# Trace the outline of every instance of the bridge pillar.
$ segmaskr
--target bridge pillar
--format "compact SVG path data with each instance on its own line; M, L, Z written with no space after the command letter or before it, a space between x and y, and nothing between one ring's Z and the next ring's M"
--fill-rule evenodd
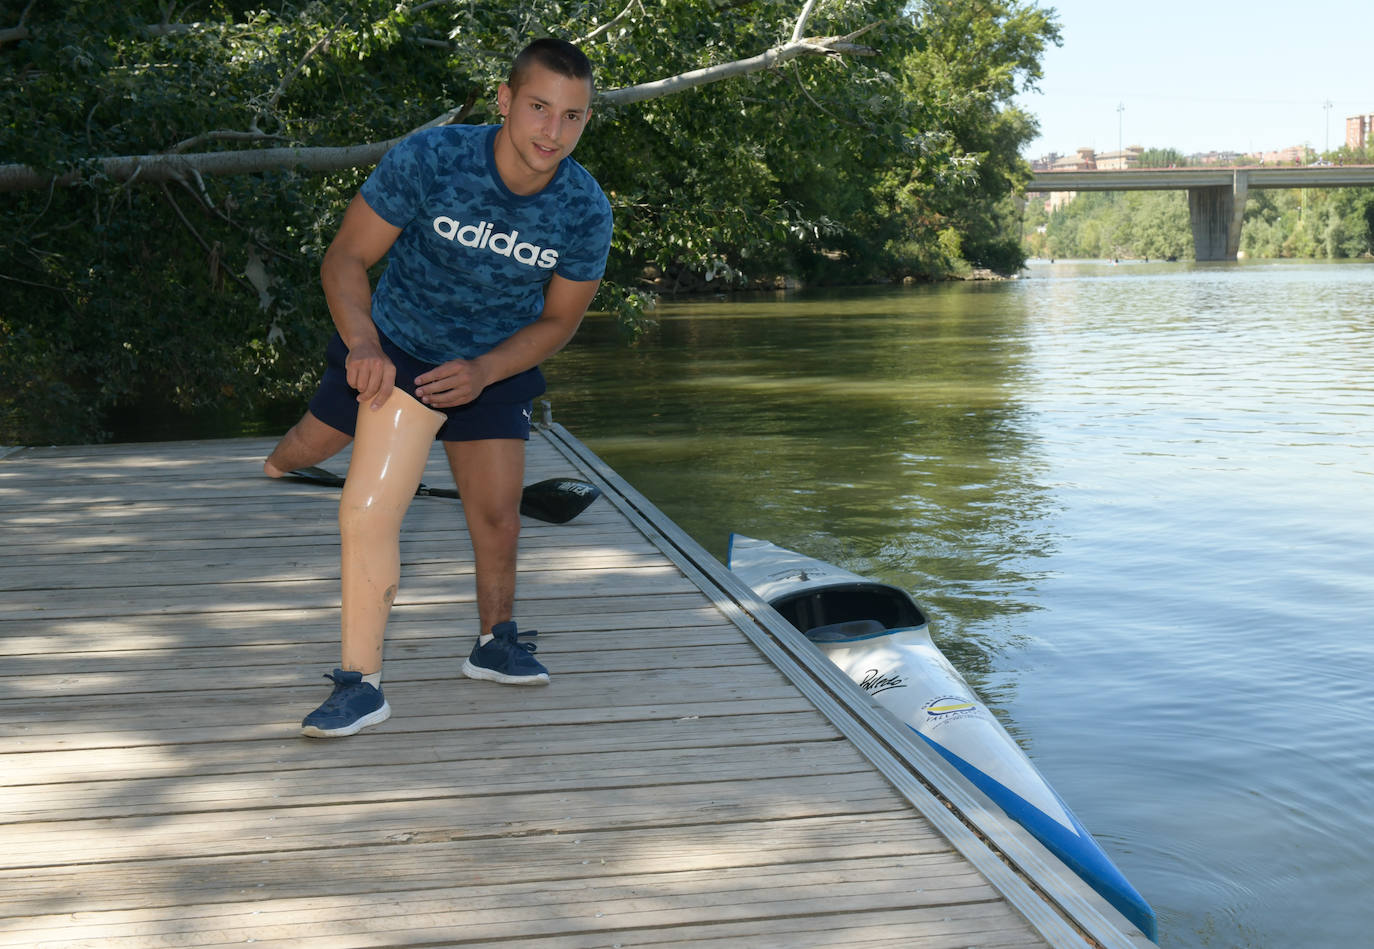
M1236 170L1231 186L1224 185L1188 188L1190 219L1195 245L1195 259L1199 261L1230 260L1237 259L1246 200L1248 195L1248 179L1245 171Z

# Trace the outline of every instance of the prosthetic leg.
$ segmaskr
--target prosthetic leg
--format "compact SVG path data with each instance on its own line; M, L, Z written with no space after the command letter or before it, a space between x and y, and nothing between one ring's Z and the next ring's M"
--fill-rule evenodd
M368 675L381 671L384 634L390 608L398 587L400 571L399 538L401 522L423 474L431 444L447 416L425 406L400 388L395 388L381 409L360 406L355 443L339 507L342 559L342 669Z

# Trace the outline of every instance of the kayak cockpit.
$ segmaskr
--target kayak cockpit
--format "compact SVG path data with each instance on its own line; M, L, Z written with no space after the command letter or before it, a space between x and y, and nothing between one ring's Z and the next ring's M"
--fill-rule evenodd
M864 582L805 588L797 592L779 597L770 604L792 625L814 642L834 642L875 636L890 630L923 626L927 621L923 613L904 591L878 583Z

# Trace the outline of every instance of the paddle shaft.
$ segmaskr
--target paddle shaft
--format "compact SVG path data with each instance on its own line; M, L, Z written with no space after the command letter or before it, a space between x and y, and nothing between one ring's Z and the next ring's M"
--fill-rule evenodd
M577 516L600 495L600 490L589 482L568 478L548 480L525 486L522 490L520 513L533 518L551 523L563 523ZM313 466L289 471L286 476L302 481L334 487L343 487L345 478L322 468ZM422 483L416 487L415 496L427 496L461 500L459 492L453 489L431 487Z

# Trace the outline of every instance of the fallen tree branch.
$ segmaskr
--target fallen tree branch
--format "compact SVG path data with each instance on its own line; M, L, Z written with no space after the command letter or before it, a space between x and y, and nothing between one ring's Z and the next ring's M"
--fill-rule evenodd
M83 167L55 176L21 165L0 165L0 191L26 190L43 187L55 178L57 184L72 184L89 177L101 177L124 182L139 173L145 181L165 181L182 179L194 171L209 175L243 174L294 169L317 172L324 172L376 163L388 149L405 136L381 142L333 147L285 147L205 153L175 154L163 153L105 158L83 163Z
M262 141L282 138L285 136L257 131L214 130L205 132L184 140L171 147L167 152L175 154L184 152L188 149L210 141Z
M18 22L14 27L0 29L0 45L29 38L31 34L24 23L36 0L30 0L20 15Z
M752 57L690 71L673 77L605 92L598 95L597 102L615 105L623 105L679 93L695 87L774 68L786 62L808 55L833 56L876 56L876 49L852 43L854 39L873 28L876 24L850 35L815 38L787 42Z
M608 31L623 19L628 16L635 6L639 5L642 13L643 9L641 0L630 0L630 2L622 11L609 21L586 35L574 41L574 45L583 46L593 41Z
M818 1L819 0L807 0L802 11L799 15L792 34L791 40L793 43L802 41L805 26L811 15Z
M375 164L393 145L417 131L457 121L470 112L476 95L462 106L449 110L410 132L384 141L346 146L322 147L299 146L183 154L163 153L93 159L76 168L56 176L22 164L0 164L0 193L47 187L51 183L70 184L95 177L127 182L137 174L143 181L158 182L183 179L195 172L205 175L247 174L294 169L310 172L326 172ZM874 48L856 44L854 40L880 23L844 36L819 37L783 43L755 56L691 71L669 78L599 93L596 103L620 106L679 93L696 87L770 69L803 56L876 56Z

